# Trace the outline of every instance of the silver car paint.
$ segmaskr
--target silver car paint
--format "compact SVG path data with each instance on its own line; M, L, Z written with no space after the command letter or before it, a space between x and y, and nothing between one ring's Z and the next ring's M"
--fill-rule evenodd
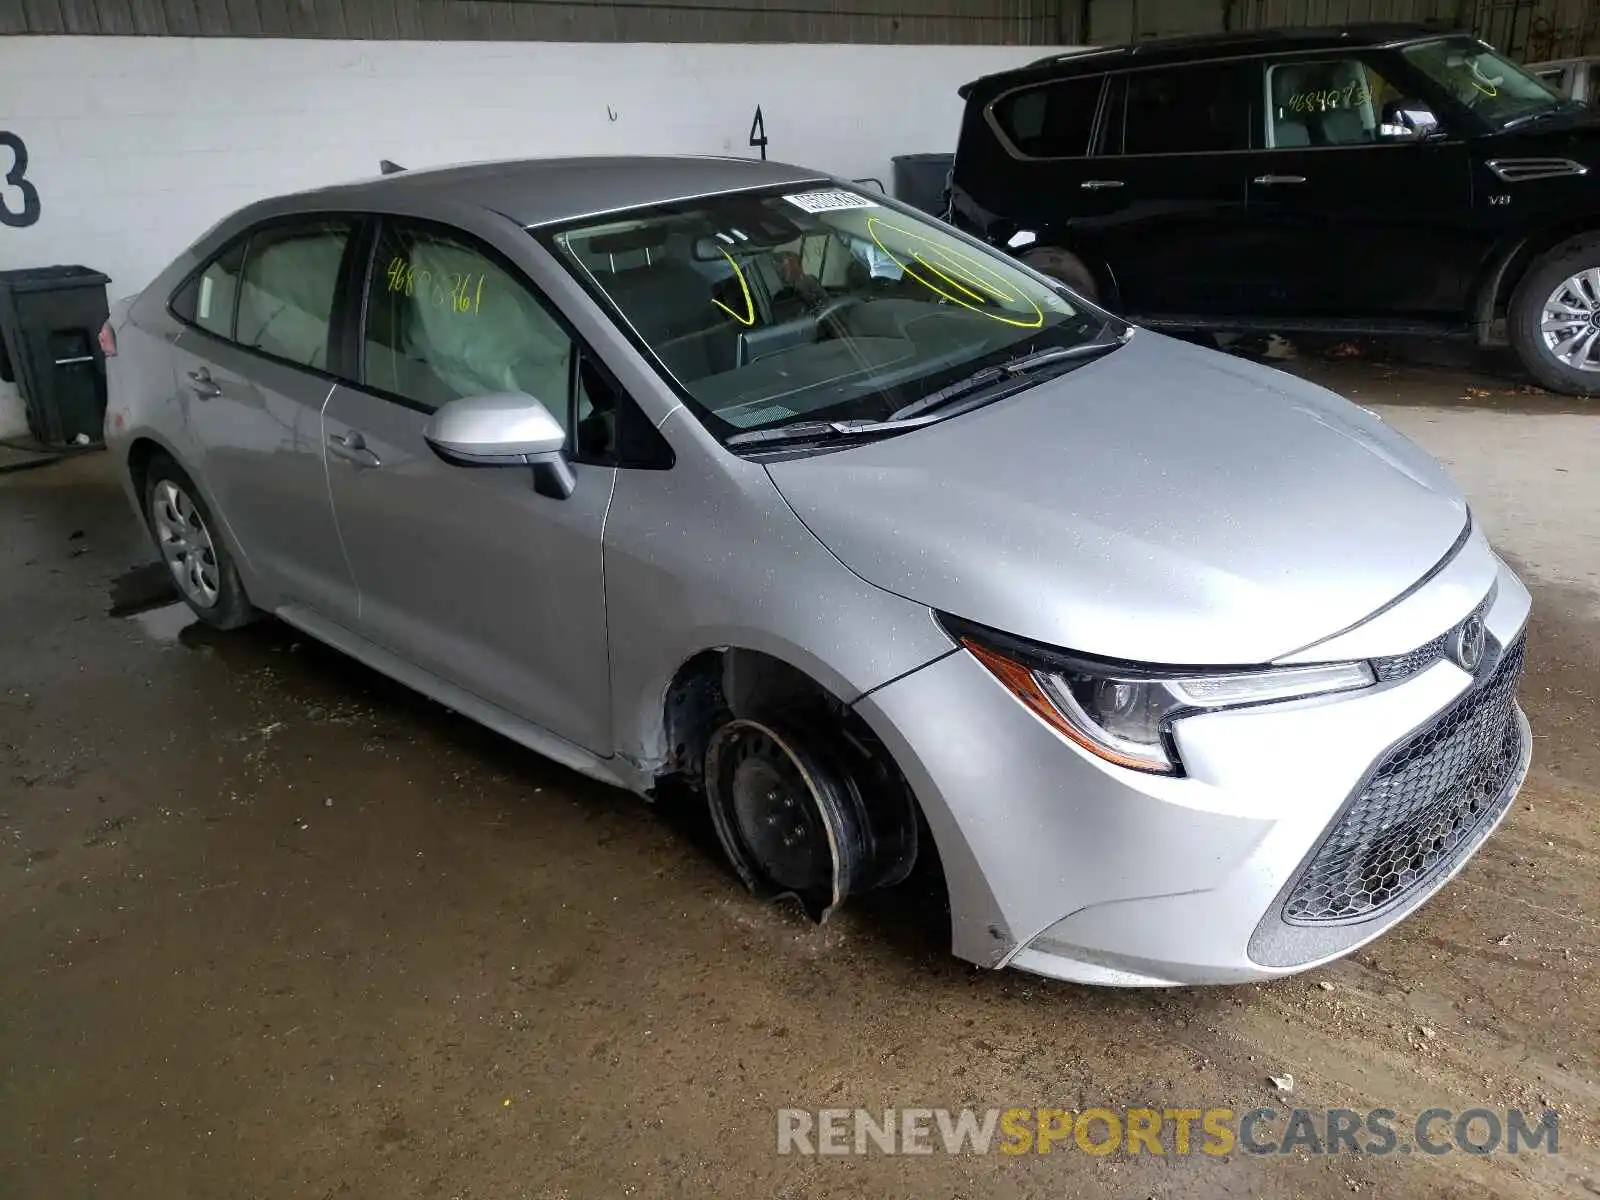
M112 361L107 443L124 456L138 440L165 447L196 479L256 603L509 736L601 778L643 791L670 754L662 704L676 670L703 650L746 646L784 659L857 708L892 750L928 817L951 889L954 951L974 961L1109 983L1225 980L1281 973L1248 960L1246 930L1380 749L1431 720L1468 682L1447 662L1391 688L1182 721L1187 780L1130 775L1066 743L1023 708L938 627L929 604L1083 650L1151 661L1203 663L1406 651L1447 628L1499 581L1490 627L1507 637L1526 622L1527 593L1477 534L1441 565L1466 516L1460 497L1431 459L1343 400L1276 374L1140 333L1129 346L1046 387L896 440L767 468L727 452L682 407L655 369L521 225L717 190L818 177L795 168L720 160L515 164L404 176L263 202L222 222L148 288L119 328L124 353ZM576 505L533 494L524 471L457 470L432 459L407 413L311 372L268 372L166 314L165 297L204 256L258 219L294 212L385 212L445 222L487 241L529 277L605 361L678 455L671 471L581 471ZM236 371L261 407L217 422L177 386L189 354ZM234 479L282 463L299 528L255 532L266 519ZM360 428L382 464L371 468L327 455L327 435ZM283 560L299 537L310 539L315 562ZM1211 925L1173 924L1173 911L1201 914ZM321 469L323 503L304 459Z
M807 527L864 579L937 609L1044 643L1110 658L1177 664L1263 664L1356 623L1413 584L1451 549L1467 523L1465 502L1437 469L1413 470L1378 442L1300 403L1313 386L1143 331L1125 349L961 419L845 452L778 463L769 472Z

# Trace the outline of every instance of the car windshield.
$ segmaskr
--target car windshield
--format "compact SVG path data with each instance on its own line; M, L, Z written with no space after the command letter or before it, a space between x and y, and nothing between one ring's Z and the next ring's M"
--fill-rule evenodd
M1404 57L1459 102L1497 127L1511 121L1557 107L1564 101L1560 92L1479 42L1456 39L1425 42L1402 48Z
M982 369L1032 353L1086 345L1106 331L1106 319L1032 277L1001 254L976 247L931 221L893 210L863 192L815 182L771 191L727 194L627 213L553 233L546 242L587 287L612 306L707 426L721 438L801 421L878 421Z

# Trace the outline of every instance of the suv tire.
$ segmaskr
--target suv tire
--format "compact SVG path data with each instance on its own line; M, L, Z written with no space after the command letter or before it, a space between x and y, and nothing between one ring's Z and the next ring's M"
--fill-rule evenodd
M1536 260L1518 284L1513 294L1508 315L1508 336L1521 362L1540 384L1555 392L1584 396L1600 395L1600 339L1590 353L1596 364L1591 370L1575 367L1556 355L1546 342L1543 327L1546 310L1566 281L1586 271L1600 271L1600 237L1590 234L1564 242ZM1600 294L1588 313L1594 330L1600 334Z
M1054 247L1037 247L1021 256L1021 261L1031 268L1058 280L1074 291L1095 303L1099 302L1099 287L1092 272L1082 260L1068 251Z

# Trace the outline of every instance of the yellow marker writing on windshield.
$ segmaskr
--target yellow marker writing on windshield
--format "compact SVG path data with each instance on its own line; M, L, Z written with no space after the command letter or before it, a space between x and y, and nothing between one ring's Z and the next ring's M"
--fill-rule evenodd
M930 238L875 217L869 217L867 227L874 244L908 276L946 300L1005 324L1027 329L1038 329L1044 325L1044 313L1030 297L1017 294L1003 277L981 259L939 244ZM879 227L899 235L912 243L921 242L928 250L912 249L909 254L927 274L939 279L937 284L905 262L885 245L879 234ZM997 313L982 305L989 303L1016 304L1020 300L1033 310L1030 316Z
M736 277L740 283L746 308L746 315L742 316L721 301L713 298L712 303L724 311L735 320L747 326L753 326L756 318L751 292L741 269L732 257L724 249L721 253L733 269Z

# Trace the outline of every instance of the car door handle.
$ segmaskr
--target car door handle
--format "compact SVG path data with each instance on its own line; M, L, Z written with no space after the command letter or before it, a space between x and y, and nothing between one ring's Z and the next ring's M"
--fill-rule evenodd
M352 431L347 434L330 434L327 440L329 451L336 456L361 467L381 467L381 459L368 448L360 432Z
M1098 190L1120 188L1126 185L1123 180L1096 179L1081 182L1080 187L1086 190Z
M1292 175L1279 175L1269 174L1256 177L1253 182L1259 185L1267 186L1288 185L1297 185L1306 183L1308 179L1304 176Z
M207 368L201 368L187 372L191 389L200 399L208 399L222 395L222 390L212 379Z

